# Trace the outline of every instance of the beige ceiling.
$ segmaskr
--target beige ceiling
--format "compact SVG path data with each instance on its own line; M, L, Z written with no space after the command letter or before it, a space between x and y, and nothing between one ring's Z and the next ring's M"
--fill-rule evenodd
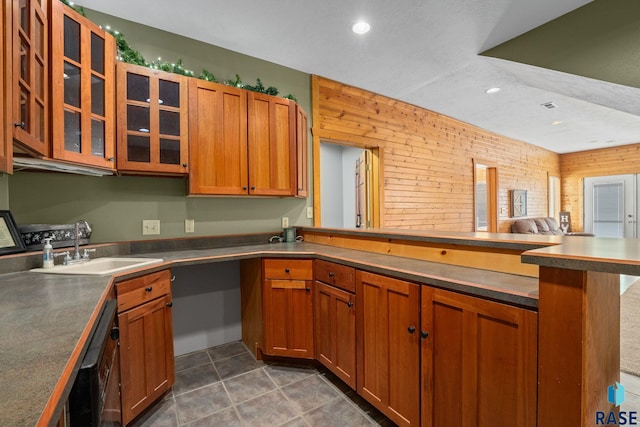
M268 2L257 0L194 0L182 2L163 0L81 0L85 7L189 37L306 72L330 78L420 106L504 135L562 153L640 142L640 82L639 4L638 0L534 0L352 0L284 0ZM364 18L373 26L369 34L359 37L350 31L351 24ZM497 94L484 93L489 87L501 87ZM549 110L541 105L552 101L557 107Z

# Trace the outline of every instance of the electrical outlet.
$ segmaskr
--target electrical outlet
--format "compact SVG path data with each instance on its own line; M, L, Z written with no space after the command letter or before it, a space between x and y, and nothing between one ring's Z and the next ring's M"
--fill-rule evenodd
M185 233L194 233L195 229L195 220L193 219L185 219Z
M160 220L143 220L142 223L142 234L145 235L159 235L160 233Z
M311 206L306 208L306 217L309 219L313 218L313 207Z
M282 217L281 220L281 224L283 229L289 227L289 218L287 217Z

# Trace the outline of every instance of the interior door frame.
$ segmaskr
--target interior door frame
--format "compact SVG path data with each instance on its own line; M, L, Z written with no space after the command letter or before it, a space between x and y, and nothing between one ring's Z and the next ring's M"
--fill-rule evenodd
M498 232L498 169L496 163L475 158L472 159L473 167L473 230L477 231L476 211L477 209L478 199L476 194L477 174L477 167L482 166L486 167L486 178L487 218L487 230L480 230L493 233Z
M585 232L593 233L593 186L596 184L617 183L622 182L624 188L623 227L623 238L635 238L638 234L637 224L638 210L638 198L640 195L640 174L620 174L616 175L589 177L585 177L583 181L583 227Z
M380 146L374 145L369 145L363 142L344 141L322 138L314 133L313 138L313 206L314 216L313 223L314 227L321 227L321 184L320 151L321 143L328 143L369 150L371 153L371 198L370 202L371 210L371 224L373 228L380 228L384 221L382 208L384 192L383 184L384 182L382 169L383 159L383 151Z

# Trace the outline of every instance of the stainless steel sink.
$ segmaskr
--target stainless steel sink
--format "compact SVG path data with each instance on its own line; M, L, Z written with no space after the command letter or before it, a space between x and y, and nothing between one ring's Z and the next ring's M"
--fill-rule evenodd
M155 264L163 262L163 259L157 258L129 258L106 257L102 258L96 258L83 263L68 265L57 265L52 268L45 269L41 268L31 269L32 272L52 274L71 274L94 275L105 275L127 270Z

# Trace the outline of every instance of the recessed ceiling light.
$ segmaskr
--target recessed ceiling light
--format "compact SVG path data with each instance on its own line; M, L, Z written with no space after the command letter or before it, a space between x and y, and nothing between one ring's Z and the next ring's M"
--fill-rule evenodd
M563 121L555 121L550 124L552 125L558 125L563 123Z
M352 26L352 31L355 33L360 35L365 34L370 31L371 26L367 22L361 21L356 23Z
M485 92L488 94L493 94L498 92L501 91L501 88L495 87L494 87L487 89Z

